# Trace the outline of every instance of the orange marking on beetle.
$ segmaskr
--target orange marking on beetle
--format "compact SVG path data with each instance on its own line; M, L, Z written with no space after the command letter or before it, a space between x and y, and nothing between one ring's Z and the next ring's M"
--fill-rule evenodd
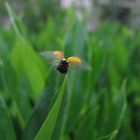
M74 56L70 57L67 59L69 62L76 62L81 63L81 59L78 57L72 57Z
M64 56L62 52L60 51L54 51L54 54L62 58L64 58Z

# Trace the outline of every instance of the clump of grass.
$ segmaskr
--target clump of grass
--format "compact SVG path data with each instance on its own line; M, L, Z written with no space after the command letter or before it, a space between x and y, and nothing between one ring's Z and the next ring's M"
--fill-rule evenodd
M118 23L114 23L106 22L97 27L96 31L92 32L87 32L83 23L67 14L65 20L61 14L55 19L48 17L47 22L43 23L38 32L31 32L28 28L23 25L21 20L17 20L18 17L9 5L6 3L9 15L12 21L12 27L4 33L4 29L0 29L0 109L0 139L6 140L7 138L13 140L22 138L27 140L36 139L34 140L43 139L61 140L72 139L80 140L113 139L140 139L139 130L139 112L133 111L140 108L139 98L139 69L140 71L139 62L140 57L139 40L139 31L135 34L132 35L128 28ZM38 52L44 50L63 50L66 56L78 55L91 65L92 69L91 71L78 70L69 70L67 77L67 85L65 76L57 73L55 69L50 70L50 65L42 60L38 55ZM73 20L64 27L62 22L60 27L60 21Z

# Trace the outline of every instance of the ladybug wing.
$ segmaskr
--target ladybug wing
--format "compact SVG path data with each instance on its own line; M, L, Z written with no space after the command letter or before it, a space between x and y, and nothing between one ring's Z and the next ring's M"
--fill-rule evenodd
M79 68L87 70L92 70L91 66L90 65L86 63L78 57L73 56L71 57L70 57L67 59L69 63L69 66L73 68Z
M63 57L64 59L64 56L62 52L60 51L45 51L38 53L41 54L39 55L45 58L50 61L55 65L59 64L59 62L60 62Z

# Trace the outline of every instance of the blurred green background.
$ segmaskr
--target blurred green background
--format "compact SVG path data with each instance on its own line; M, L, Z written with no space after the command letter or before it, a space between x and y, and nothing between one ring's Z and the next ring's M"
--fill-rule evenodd
M93 0L83 1L75 0L72 4L70 1L56 0L10 0L6 2L1 0L0 9L0 100L0 140L91 140L139 140L140 138L140 56L140 43L139 14L137 10L140 7L136 1L99 1ZM76 69L69 69L67 76L61 74L54 69L49 62L40 57L38 53L42 51L52 51L59 50L63 51L66 57L73 56L79 56L92 67L91 71Z

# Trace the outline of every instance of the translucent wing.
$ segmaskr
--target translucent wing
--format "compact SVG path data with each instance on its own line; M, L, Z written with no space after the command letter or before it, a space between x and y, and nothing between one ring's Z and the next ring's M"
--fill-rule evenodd
M67 59L69 63L70 67L77 68L79 68L87 70L92 70L91 66L90 65L86 63L78 57L73 56L71 57L70 57Z
M57 56L61 58L64 58L64 54L60 51L54 51L53 53Z
M74 57L69 57L67 60L71 63L72 62L81 63L81 59L79 57L75 57L73 56Z
M39 55L40 55L48 60L49 60L55 65L59 64L59 62L60 62L63 57L64 59L64 56L62 52L60 51L43 51L45 52L40 52Z

